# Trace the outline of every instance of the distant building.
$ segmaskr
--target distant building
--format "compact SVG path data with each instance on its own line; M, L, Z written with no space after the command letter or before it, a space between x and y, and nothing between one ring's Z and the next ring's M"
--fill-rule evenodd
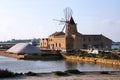
M33 38L35 39L28 39L18 40L14 39L7 41L1 41L0 44L0 48L5 47L11 47L16 44L19 43L29 43L35 46L38 46L39 44L40 39L39 39Z
M120 50L120 42L113 42L111 48L113 50Z
M63 32L56 32L48 36L48 38L44 38L40 40L40 48L43 49L58 50L66 51L67 50L73 50L86 49L96 47L94 48L103 49L111 49L112 40L111 40L103 35L99 34L101 35L90 35L92 34L86 35L82 34L77 31L77 26L75 22L74 21L73 17L72 16L68 23L66 27L65 33Z

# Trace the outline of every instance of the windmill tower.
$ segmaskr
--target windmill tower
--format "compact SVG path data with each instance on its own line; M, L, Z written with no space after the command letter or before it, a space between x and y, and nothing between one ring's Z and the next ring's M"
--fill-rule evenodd
M64 24L63 28L62 28L61 32L63 32L65 28L65 44L66 48L65 46L66 50L73 50L74 49L74 45L75 41L73 40L75 40L73 36L73 35L77 34L77 30L76 23L75 23L73 18L72 15L73 13L71 8L68 7L64 9L64 18L63 18L60 20L55 20L60 22L60 24Z
M66 33L65 31L66 36L70 36L74 34L77 34L77 30L76 23L75 23L73 18L72 15L67 25L66 26Z

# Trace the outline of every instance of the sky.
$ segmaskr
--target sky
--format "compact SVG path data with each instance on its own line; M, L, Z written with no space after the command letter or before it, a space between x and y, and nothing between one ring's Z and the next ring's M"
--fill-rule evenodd
M0 0L0 41L4 41L14 39L22 39L41 38L46 38L51 34L57 31L61 31L63 26L64 25L60 25L59 22L52 20L55 19L61 20L61 18L64 18L64 14L63 10L67 7L69 7L71 8L73 12L73 16L74 20L77 25L78 32L82 33L83 34L102 34L107 37L114 41L120 41L120 0Z

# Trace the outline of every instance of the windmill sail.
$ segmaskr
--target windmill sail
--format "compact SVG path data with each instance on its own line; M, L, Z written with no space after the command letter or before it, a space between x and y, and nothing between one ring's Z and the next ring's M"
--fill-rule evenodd
M71 8L68 7L63 10L64 12L64 18L63 18L60 20L53 19L56 21L59 21L61 25L62 23L64 25L61 32L63 32L67 24L69 23L70 19L71 18L73 13Z

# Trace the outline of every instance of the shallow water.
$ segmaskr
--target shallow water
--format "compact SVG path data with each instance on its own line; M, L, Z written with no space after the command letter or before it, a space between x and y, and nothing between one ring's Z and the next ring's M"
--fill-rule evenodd
M92 64L88 64L76 62L71 62L63 60L53 61L44 61L38 60L34 61L30 60L19 60L12 58L11 58L0 56L0 69L7 69L11 71L20 73L21 72L23 73L31 71L33 72L42 73L46 72L59 71L64 71L70 69L77 69L81 71L119 71L120 69L120 68L105 66L98 65Z

